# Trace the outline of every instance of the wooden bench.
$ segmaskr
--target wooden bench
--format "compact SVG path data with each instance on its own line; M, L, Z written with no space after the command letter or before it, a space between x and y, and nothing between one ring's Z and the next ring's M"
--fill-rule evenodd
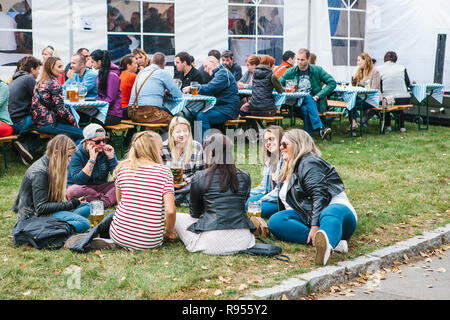
M15 135L9 135L11 136L1 137L0 138L0 150L3 155L4 159L4 164L6 170L7 168L7 152L11 146L11 143L19 138Z
M121 158L125 157L124 156L124 137L127 131L130 129L134 128L134 125L127 124L123 123L119 123L121 124L105 126L106 131L110 134L110 138L115 148L120 147L121 154Z
M408 109L413 107L413 105L412 104L408 104L406 105L395 105L399 111Z
M346 108L347 108L347 106L346 102L337 100L327 100L327 103L328 107Z
M155 131L165 127L168 127L168 124L162 123L142 123L134 122L131 120L123 120L122 119L121 124L126 124L131 125L137 127L143 127L149 130L155 130Z
M224 124L225 127L234 127L236 128L239 124L246 123L246 120L244 119L235 119L231 120L227 120Z
M285 117L281 116L273 116L269 117L261 116L243 116L242 119L250 120L254 120L258 122L262 127L264 127L264 123L268 123L279 122L277 123L281 126L283 118Z
M35 130L34 130L32 131L31 132L31 133L39 135L39 136L42 140L47 139L51 139L57 135L52 134L42 133L41 133Z
M336 117L341 116L345 113L344 112L326 111L323 113L319 113L319 116L325 124L326 127L331 127L332 122ZM330 141L332 138L332 133L330 133L329 138L330 136Z

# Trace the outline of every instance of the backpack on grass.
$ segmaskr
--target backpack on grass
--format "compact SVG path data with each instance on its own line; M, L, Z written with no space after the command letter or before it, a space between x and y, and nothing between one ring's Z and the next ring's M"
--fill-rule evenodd
M75 232L74 228L67 222L65 220L54 218L50 216L44 216L40 217L34 216L28 218L19 220L14 227L12 232L14 245L17 246L24 245L28 245L40 250L43 249L58 249L62 247L67 239Z

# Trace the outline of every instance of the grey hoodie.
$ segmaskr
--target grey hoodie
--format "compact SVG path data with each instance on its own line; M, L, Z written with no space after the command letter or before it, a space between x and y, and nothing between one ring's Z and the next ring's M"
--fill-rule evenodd
M36 79L29 73L25 71L19 71L13 75L12 81L8 84L9 90L9 99L8 101L10 117L13 122L16 123L20 121L24 118L29 115L31 116L31 103L33 95L35 84L36 86Z

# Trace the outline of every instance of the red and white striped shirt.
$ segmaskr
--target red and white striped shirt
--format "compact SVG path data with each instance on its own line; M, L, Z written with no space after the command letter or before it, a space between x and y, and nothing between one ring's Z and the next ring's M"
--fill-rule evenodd
M166 193L174 193L173 176L170 169L163 165L139 166L136 171L126 167L120 169L115 182L117 188L121 190L121 200L116 209L110 228L110 237L116 243L126 248L137 250L151 249L160 246L163 240L163 231L165 216L163 197Z

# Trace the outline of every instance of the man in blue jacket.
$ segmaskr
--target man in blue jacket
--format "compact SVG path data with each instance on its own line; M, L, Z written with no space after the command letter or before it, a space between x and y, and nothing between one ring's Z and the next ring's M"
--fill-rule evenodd
M98 76L96 72L91 69L85 67L87 62L85 56L80 53L77 53L71 57L71 63L70 61L71 68L74 73L74 76L66 81L63 86L63 88L67 88L68 85L76 83L82 83L86 86L87 92L86 97L91 98L97 98L97 78Z
M69 200L73 198L86 197L88 201L99 200L103 201L105 208L112 207L117 203L115 185L114 181L108 182L108 177L110 173L112 174L118 163L113 147L106 143L107 137L104 128L97 124L91 123L83 129L84 140L78 145L77 150L71 158L68 169L67 186L67 196Z
M208 56L204 64L205 71L209 73L212 76L212 80L207 84L201 85L198 93L201 95L215 96L217 100L216 105L211 109L205 112L199 112L196 116L196 121L201 121L202 129L202 139L211 126L222 124L228 120L237 118L240 110L240 102L237 84L234 77L228 69L224 66L213 56ZM190 86L183 88L184 93L190 93Z

